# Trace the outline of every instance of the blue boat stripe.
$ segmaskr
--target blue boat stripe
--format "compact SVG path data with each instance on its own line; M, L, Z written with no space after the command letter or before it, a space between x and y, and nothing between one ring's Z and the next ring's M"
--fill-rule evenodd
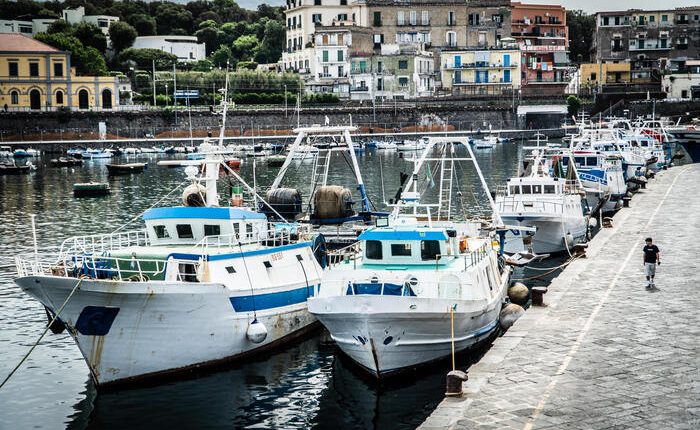
M239 220L252 219L267 219L264 214L239 208L219 207L161 207L149 209L143 215L143 220L183 218L206 219Z
M241 296L229 297L230 302L236 312L245 312L258 311L292 305L304 302L310 297L314 297L314 291L317 286L310 285L295 289L271 293L260 294Z
M394 240L436 240L440 241L447 240L448 236L444 230L406 230L382 229L368 229L359 236L357 240L385 240L389 241Z
M310 242L300 242L298 243L273 247L251 251L234 253L223 254L205 255L206 259L209 261L215 261L232 259L257 255L271 254L277 252L306 247L311 247L312 243ZM202 256L202 254L176 253L171 253L166 258L166 260L172 256L174 259L198 261Z

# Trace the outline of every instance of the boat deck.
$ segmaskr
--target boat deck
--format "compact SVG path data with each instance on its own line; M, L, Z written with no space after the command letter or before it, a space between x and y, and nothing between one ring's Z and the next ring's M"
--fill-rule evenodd
M586 258L573 262L553 281L544 297L548 307L532 307L504 336L498 339L480 361L469 369L469 380L463 384L464 397L445 399L422 425L420 429L593 429L624 428L647 429L700 429L700 295L697 291L697 257L700 253L700 226L695 215L700 211L700 194L692 192L700 181L700 163L665 170L615 216L612 228L601 230L591 243ZM652 236L661 251L661 265L657 269L656 289L645 289L641 250L646 236Z

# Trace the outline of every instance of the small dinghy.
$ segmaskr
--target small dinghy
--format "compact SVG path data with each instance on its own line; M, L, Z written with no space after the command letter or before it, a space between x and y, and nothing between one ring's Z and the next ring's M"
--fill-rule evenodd
M126 164L108 164L106 165L109 175L125 175L135 173L142 173L147 167L148 163L128 163Z
M105 183L91 182L89 183L75 183L73 186L73 191L74 197L91 197L104 196L110 194L110 189L109 184Z
M60 167L79 166L83 164L82 159L71 157L59 157L61 158L49 160L52 167Z

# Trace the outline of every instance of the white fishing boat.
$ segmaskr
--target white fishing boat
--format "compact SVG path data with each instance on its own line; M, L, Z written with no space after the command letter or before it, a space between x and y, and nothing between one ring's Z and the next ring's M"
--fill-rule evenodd
M110 149L93 149L89 148L82 152L82 157L86 159L102 159L111 158L113 155L113 151Z
M308 240L297 230L302 239L296 240L286 231L277 231L263 214L250 207L221 205L216 187L222 157L209 147L202 147L199 152L207 154L205 160L164 161L160 163L185 165L190 184L183 193L183 206L149 208L143 215L145 230L69 238L64 241L57 255L36 254L16 257L18 276L16 282L23 291L40 301L66 327L78 346L98 386L114 385L223 362L272 348L294 338L310 328L315 319L307 311L306 299L318 293L321 270ZM234 171L227 169L257 201L263 201ZM241 203L243 197L237 194L230 202ZM224 96L224 119L225 123L226 100Z
M558 157L552 163L543 152L535 151L533 159L529 161L526 170L522 175L509 179L505 187L499 191L495 199L496 207L504 223L508 225L531 227L537 228L533 238L516 229L510 230L506 233L504 251L509 254L525 251L529 251L538 254L550 254L573 251L573 247L577 244L586 242L588 229L587 206L584 201L585 193L572 168L567 178L554 176L549 172L557 170Z
M141 153L146 154L152 154L157 153L157 152L156 148L152 147L143 147L141 148L140 149Z
M11 147L9 146L0 146L0 157L4 158L8 158L13 157L13 151Z
M588 150L579 150L571 152L579 180L592 199L597 195L603 200L602 209L605 214L614 212L622 207L622 200L627 194L627 187L622 166L622 157L618 155L605 155L598 151ZM562 157L562 164L567 167L571 157Z
M396 142L392 141L378 141L376 144L376 149L381 150L396 150L398 146Z
M425 149L426 145L425 141L422 139L416 140L408 139L404 140L396 143L396 150L400 152L410 152L421 151Z
M142 152L140 148L132 147L128 147L124 149L123 152L126 155L134 155L139 154Z
M473 140L473 145L475 149L490 149L496 147L499 142L497 136L490 134L481 139L477 139Z
M309 309L329 331L332 338L344 353L377 378L449 356L452 350L461 351L485 339L496 329L510 274L510 267L501 264L492 244L493 233L480 235L480 222L452 222L449 217L449 199L452 193L453 167L459 161L474 160L473 154L465 158L443 156L435 159L428 157L436 143L441 143L438 152L454 154L452 141L461 138L431 138L431 143L426 147L390 216L362 233L357 244L332 257L333 264L324 272L320 293L309 300ZM435 161L441 164L440 201L437 205L421 204L417 181L421 168ZM483 187L485 182L477 167Z

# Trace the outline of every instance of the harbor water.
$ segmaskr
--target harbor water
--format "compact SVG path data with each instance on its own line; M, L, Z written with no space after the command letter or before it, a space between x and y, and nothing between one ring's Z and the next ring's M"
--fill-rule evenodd
M382 385L370 380L342 356L322 328L304 339L272 353L219 369L191 375L168 383L97 395L86 364L68 334L48 334L9 382L0 390L0 428L153 428L154 423L161 427L186 428L337 428L413 429L424 420L444 397L444 375L449 369L449 362L406 374ZM140 213L161 199L160 205L179 204L180 190L167 195L186 179L182 168L157 167L158 159L155 154L128 159L150 162L146 173L108 178L104 160L86 160L82 167L50 168L48 155L32 160L38 169L25 176L0 176L0 333L0 380L4 378L29 350L46 326L44 308L14 285L14 255L33 252L32 215L36 215L37 240L41 251L53 250L69 236L112 232L131 220L130 229L142 228ZM410 172L413 164L395 152L372 151L357 157L371 200L378 210L387 209L382 202L396 193L400 171ZM521 145L507 142L489 150L475 150L477 159L492 191L516 173ZM454 200L453 210L456 217L489 211L483 195L471 191L479 179L466 162L463 169L457 169L458 186L465 191ZM312 161L293 162L285 182L309 196ZM72 194L73 182L108 181L112 190L108 197L75 199ZM329 175L329 184L339 184L354 188L350 167L337 153ZM261 190L269 186L278 171L261 160L256 163L255 182ZM253 184L253 160L243 159L241 175ZM458 366L464 369L481 351L459 357ZM513 277L527 278L547 272L517 270ZM547 260L540 267L557 266L561 260ZM557 271L537 280L541 286Z

